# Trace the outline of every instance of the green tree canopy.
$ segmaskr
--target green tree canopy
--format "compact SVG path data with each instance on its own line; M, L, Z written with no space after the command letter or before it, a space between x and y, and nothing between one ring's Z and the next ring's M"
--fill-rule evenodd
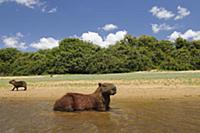
M107 48L103 48L89 42L83 41L79 39L75 38L67 38L60 41L59 46L52 49L41 50L34 52L23 52L18 50L14 48L8 48L0 49L0 75L30 75L53 74L80 73L82 74L93 73L118 73L122 72L143 71L154 69L165 70L200 70L200 40L190 41L180 38L178 38L173 42L166 40L157 40L155 37L143 35L139 37L134 37L130 35L126 35L124 39L120 41L115 44L111 45Z

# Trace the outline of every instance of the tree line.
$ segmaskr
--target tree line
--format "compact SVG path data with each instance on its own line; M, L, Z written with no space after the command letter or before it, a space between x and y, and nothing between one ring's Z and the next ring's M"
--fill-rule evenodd
M83 74L106 73L117 73L139 71L146 71L155 69L160 70L173 70L177 71L182 70L200 70L200 40L196 41L190 41L180 38L178 38L173 42L166 40L157 40L155 37L143 35L139 37L134 37L130 35L126 35L124 39L106 48L102 48L96 45L89 42L86 42L76 38L67 38L60 41L59 46L52 49L41 50L34 52L23 52L14 48L4 48L0 49L0 76L13 75L31 75L54 74Z

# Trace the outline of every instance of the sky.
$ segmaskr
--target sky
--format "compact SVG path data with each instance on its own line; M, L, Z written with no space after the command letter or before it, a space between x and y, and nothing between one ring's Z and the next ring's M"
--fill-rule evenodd
M0 0L0 48L5 48L9 47L16 48L23 51L35 51L41 49L49 49L58 46L59 41L65 38L78 38L82 40L91 42L102 47L107 47L122 39L127 34L137 37L144 35L155 36L158 40L163 39L173 41L179 37L190 40L200 40L200 15L199 10L200 0L122 0L47 0Z

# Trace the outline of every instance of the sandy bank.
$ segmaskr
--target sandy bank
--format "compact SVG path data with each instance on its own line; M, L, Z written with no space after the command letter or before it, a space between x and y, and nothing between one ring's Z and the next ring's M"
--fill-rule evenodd
M173 98L196 97L200 97L200 86L197 84L199 83L199 79L194 80L196 81L189 81L193 83L188 83L184 81L176 80L157 80L147 81L143 80L141 81L137 80L131 81L115 80L109 81L103 81L106 82L110 82L115 83L118 89L116 95L111 98L116 99L166 99ZM92 93L97 87L97 83L100 82L104 82L102 81L83 81L79 80L81 81L64 81L46 82L34 83L30 83L27 91L23 91L23 89L20 91L11 91L12 87L13 86L9 85L5 87L0 89L0 99L43 99L54 100L60 97L66 93L69 92Z

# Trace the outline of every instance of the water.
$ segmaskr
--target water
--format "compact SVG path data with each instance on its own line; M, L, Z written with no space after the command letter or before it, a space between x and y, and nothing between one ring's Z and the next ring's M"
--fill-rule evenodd
M73 133L200 133L200 97L192 98L188 97L181 99L163 99L145 100L137 99L133 100L119 99L114 99L111 103L112 109L108 112L99 112L91 111L70 113L66 112L53 112L52 107L55 101L47 100L11 100L1 99L0 104L0 133L68 133L66 132Z

